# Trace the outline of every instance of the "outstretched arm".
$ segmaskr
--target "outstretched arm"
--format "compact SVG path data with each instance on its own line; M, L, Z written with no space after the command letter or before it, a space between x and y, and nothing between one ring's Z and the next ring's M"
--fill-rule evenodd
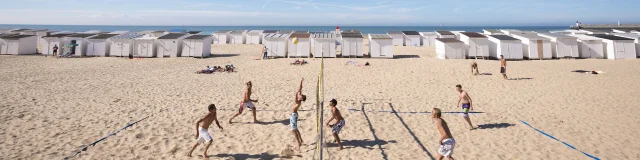
M222 128L221 125L220 125L218 120L217 117L217 112L212 113L214 114L214 120L216 124L219 128L219 129L223 130L223 126Z
M299 92L301 95L302 91L304 78L302 78L302 80L300 82L300 86L298 90L298 94Z

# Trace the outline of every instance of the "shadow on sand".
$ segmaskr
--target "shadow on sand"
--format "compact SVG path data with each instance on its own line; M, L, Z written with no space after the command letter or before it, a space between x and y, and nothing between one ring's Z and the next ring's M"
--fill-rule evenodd
M401 117L400 117L391 103L389 103L389 106L394 114L399 120L405 128L413 138L414 140L419 146L427 155L430 159L434 160L435 159L433 156L426 148L414 133L408 126Z
M503 123L495 123L491 124L486 124L478 125L478 129L492 129L505 128L513 126L515 126L515 124Z
M218 154L213 156L223 158L233 157L233 158L238 160L253 159L261 159L270 160L274 159L279 158L279 156L275 154L261 153L263 154L257 154L253 155L247 154Z
M418 55L394 55L394 57L392 58L397 59L405 59L416 58L420 58L420 56Z
M531 80L534 78L509 78L509 80Z

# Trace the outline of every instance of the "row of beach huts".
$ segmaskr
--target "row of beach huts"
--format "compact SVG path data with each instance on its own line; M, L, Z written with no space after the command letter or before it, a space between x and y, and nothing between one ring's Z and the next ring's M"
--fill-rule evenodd
M385 34L370 34L366 35L357 30L349 30L341 31L337 27L335 31L252 30L223 30L215 32L211 35L203 35L198 31L179 30L130 32L125 31L107 32L96 31L76 32L60 32L45 30L19 29L0 30L0 54L31 54L40 53L46 55L53 55L53 46L59 46L59 55L83 56L150 57L211 57L211 45L240 44L264 45L267 50L267 56L276 58L293 57L365 57L363 40L368 40L369 56L373 58L394 58L393 46L430 46L436 48L436 57L440 59L497 58L501 55L510 60L533 59L578 58L634 59L640 55L640 32L631 30L573 30L553 31L549 33L503 29L504 30L483 30L483 32L447 31L422 32L412 31L389 31Z

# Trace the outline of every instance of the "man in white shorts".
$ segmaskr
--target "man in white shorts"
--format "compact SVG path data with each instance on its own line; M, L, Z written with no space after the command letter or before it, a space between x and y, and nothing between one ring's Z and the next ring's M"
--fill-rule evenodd
M438 108L434 108L432 112L432 117L435 121L436 127L439 132L441 135L441 137L438 142L439 142L439 148L436 160L441 160L445 157L446 157L451 160L455 160L452 156L455 146L455 140L452 136L447 124L445 120L441 118L441 110Z
M217 115L216 110L217 110L214 104L209 104L208 109L209 113L199 120L197 121L196 126L197 130L196 135L197 142L190 151L187 156L191 157L192 153L200 143L204 143L207 142L203 156L204 158L208 158L207 153L208 148L211 146L212 142L212 138L210 134L208 133L208 129L213 122L215 121L216 125L222 130L223 129L220 125L217 119Z
M241 114L242 114L243 111L245 107L251 109L252 111L254 122L255 123L257 123L258 122L256 118L256 109L253 103L254 102L258 102L258 100L252 100L251 98L252 90L252 82L250 81L246 83L246 85L247 87L244 93L244 97L242 102L241 103L238 113L237 113L229 119L229 123L231 124L233 119Z

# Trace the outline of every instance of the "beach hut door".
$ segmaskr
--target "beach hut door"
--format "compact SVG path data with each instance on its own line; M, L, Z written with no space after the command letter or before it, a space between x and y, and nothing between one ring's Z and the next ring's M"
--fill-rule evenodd
M624 43L618 43L614 42L614 46L615 54L616 59L622 59L627 58L625 54L625 48Z
M321 43L322 45L322 57L328 57L332 56L330 54L330 43Z
M539 59L543 59L544 58L543 51L544 51L543 48L543 44L542 40L537 40L537 51L538 57Z
M8 45L9 44L5 43L0 42L0 54L7 54Z

